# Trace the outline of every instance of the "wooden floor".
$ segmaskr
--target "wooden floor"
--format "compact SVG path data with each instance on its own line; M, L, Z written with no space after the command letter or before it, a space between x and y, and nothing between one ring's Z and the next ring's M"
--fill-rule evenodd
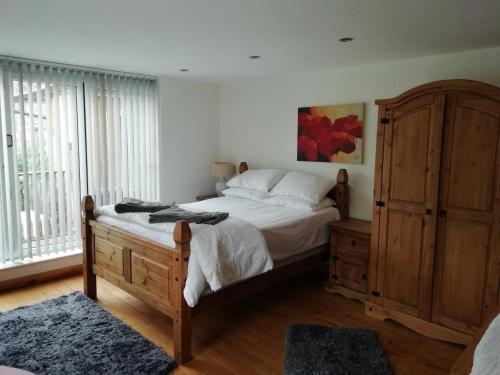
M376 331L396 374L447 374L453 362L462 351L462 347L426 338L392 322L381 322L364 316L362 303L323 291L321 279L316 275L295 280L256 295L240 303L204 313L193 320L193 346L194 360L176 370L172 374L281 374L283 370L284 354L284 335L287 325L294 323L301 323L340 327L361 327ZM98 280L98 296L100 305L170 353L172 348L172 325L169 319L121 290L102 280ZM12 291L0 293L0 312L20 306L31 304L82 289L82 277L77 276Z

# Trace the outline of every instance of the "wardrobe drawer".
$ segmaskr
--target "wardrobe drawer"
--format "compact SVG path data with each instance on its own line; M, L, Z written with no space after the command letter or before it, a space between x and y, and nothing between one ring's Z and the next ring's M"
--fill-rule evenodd
M368 254L369 250L369 240L365 238L358 235L353 234L346 232L335 232L335 236L337 236L336 241L336 247L339 248L350 249L348 250L358 251L363 253Z

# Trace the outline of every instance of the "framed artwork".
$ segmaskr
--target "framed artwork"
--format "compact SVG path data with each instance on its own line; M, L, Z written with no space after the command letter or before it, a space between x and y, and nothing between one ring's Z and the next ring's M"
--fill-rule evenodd
M364 103L347 104L322 106L304 107L298 109L298 123L297 156L297 161L337 162L341 163L362 164L364 116Z

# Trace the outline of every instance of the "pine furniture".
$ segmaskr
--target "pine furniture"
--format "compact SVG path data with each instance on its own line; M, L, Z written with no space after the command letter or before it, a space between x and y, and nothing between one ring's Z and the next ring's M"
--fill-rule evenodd
M228 286L213 293L202 296L197 305L193 308L188 306L183 296L190 253L191 230L187 221L177 221L173 235L176 246L172 248L96 220L94 216L94 202L92 196L86 196L82 202L83 219L82 224L83 266L84 293L92 299L97 299L96 276L103 278L162 312L173 320L174 357L181 363L191 360L191 317L200 312L236 300L268 287L274 283L283 281L295 275L307 271L325 263L328 258L328 246L321 246L321 252L315 252L305 258L301 258L275 269ZM342 217L349 212L349 196L348 177L345 169L340 169L337 178L337 183L329 194L336 202ZM248 168L247 163L242 163L239 170L243 174Z
M375 101L379 105L370 263L370 296L365 306L367 315L381 319L393 319L425 335L466 345L479 330L489 313L499 303L500 256L500 89L484 83L465 80L449 80L429 83L410 90L393 99Z
M330 224L331 229L330 250L330 266L329 279L325 287L327 291L341 294L349 298L353 298L362 301L366 301L368 293L369 251L370 246L371 228L371 222L362 220L347 218Z
M196 200L199 201L207 200L208 199L216 198L219 196L216 194L208 194L204 195L200 195L196 196Z

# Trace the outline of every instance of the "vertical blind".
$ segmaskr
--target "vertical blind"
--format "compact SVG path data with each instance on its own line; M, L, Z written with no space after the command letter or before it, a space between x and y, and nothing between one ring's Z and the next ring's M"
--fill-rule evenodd
M85 89L87 153L88 169L88 187L95 197L97 205L113 204L126 196L132 196L141 199L150 200L157 199L158 194L157 185L158 154L157 145L158 136L156 87L154 82L132 78L88 75L84 74Z
M157 99L155 80L111 74L106 74L41 64L6 61L0 61L0 177L2 181L0 188L0 265L38 259L80 249L80 201L83 195L92 193L98 205L114 204L126 195L143 199L158 199Z

